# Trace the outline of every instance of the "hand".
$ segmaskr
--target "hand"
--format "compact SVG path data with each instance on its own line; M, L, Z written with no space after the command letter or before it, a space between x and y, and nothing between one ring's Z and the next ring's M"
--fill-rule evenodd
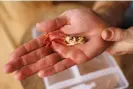
M37 25L38 29L45 32L52 32L56 30L62 31L66 34L71 35L80 35L85 37L89 40L85 44L81 44L73 46L65 46L55 42L52 42L52 48L50 47L46 48L46 43L44 40L45 35L38 37L40 38L35 39L30 42L23 45L15 50L12 54L10 58L10 61L6 64L5 69L6 72L10 73L16 71L15 75L17 79L22 80L32 75L33 74L38 72L39 77L43 77L51 75L62 71L76 64L80 64L85 62L91 59L100 54L109 46L109 42L104 41L101 37L101 34L102 30L106 28L107 26L96 14L96 13L89 9L72 9L74 10L69 10L64 12L63 14L56 18L52 20L42 22ZM55 51L57 52L53 52L52 49Z
M59 17L49 21L40 23L37 27L41 30L39 31L47 32L56 31L54 30L59 30L69 35L78 35L86 37L88 40L89 41L84 44L81 44L73 46L65 46L58 43L52 42L52 46L54 50L55 51L64 58L59 62L54 65L47 68L45 68L39 72L39 76L42 77L60 72L76 64L80 64L86 62L91 59L100 54L108 47L110 43L102 40L100 35L103 29L104 29L108 26L96 15L96 13L91 10L87 9L73 9L75 10L70 10L66 11L60 16ZM66 23L63 25L62 27L62 23Z
M110 46L107 50L108 52L114 55L120 55L133 53L133 27L127 28L129 29L124 29L112 27L111 27L109 28L108 28L104 30L103 30L102 34L102 38L107 41L111 41L115 43L114 44Z

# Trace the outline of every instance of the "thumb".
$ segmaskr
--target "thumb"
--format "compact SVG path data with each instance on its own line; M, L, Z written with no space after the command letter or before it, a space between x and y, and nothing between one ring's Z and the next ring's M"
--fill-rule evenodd
M101 34L103 39L107 41L120 41L127 37L127 33L126 30L125 30L118 28L112 27L108 27L110 28L107 28L101 32L103 33Z

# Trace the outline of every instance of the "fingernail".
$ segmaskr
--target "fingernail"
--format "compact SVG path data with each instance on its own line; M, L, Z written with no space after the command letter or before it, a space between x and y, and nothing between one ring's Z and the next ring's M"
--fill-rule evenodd
M36 23L36 27L35 25L36 29L37 30L41 29L41 27L40 23Z
M14 74L14 78L17 80L21 80L19 79L20 75L18 71L15 71Z
M40 27L40 23L36 23L36 26L37 28Z
M25 79L22 73L20 73L17 71L14 75L14 76L16 80L20 80L20 81L24 79Z
M5 65L4 67L4 71L5 73L9 73L12 72L12 68L13 69L11 65Z
M106 29L102 31L102 38L105 40L109 40L110 39L112 35L112 31L108 30L110 29Z
M43 77L43 72L39 72L38 75L39 77Z
M19 79L17 75L14 75L14 77L16 80L20 80Z

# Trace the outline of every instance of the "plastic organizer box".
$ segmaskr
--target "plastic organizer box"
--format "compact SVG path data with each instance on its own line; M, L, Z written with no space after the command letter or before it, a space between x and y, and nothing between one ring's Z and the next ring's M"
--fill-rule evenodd
M117 64L115 60L112 56L107 53L104 53L99 56L91 60L86 63L80 65L74 66L64 71L48 77L44 78L44 83L46 87L46 89L124 89L128 87L128 83L124 75ZM40 33L33 29L33 36L34 38L40 35Z

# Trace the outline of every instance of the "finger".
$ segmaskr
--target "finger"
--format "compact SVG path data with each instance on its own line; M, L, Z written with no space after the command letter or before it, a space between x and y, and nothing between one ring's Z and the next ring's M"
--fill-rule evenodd
M117 46L115 47L111 47L106 50L106 51L112 55L122 55L127 54L127 51L126 50L122 50L117 48ZM116 47L117 49L115 49Z
M5 67L5 71L6 73L10 73L16 71L18 69L19 69L24 66L28 65L32 63L34 63L40 59L52 53L52 49L51 49L47 47L42 47L40 48L25 55L21 57L17 57L13 59L15 60L9 61L10 62L6 64Z
M52 46L55 51L60 54L63 58L67 58L72 60L76 63L78 64L83 63L86 61L87 61L88 58L87 57L83 52L78 49L74 47L70 47L64 46L60 44L53 42L52 41Z
M70 59L65 59L59 62L53 66L46 68L43 69L38 72L38 76L43 77L41 78L46 77L52 75L56 73L58 73L67 69L75 65L77 63L74 62Z
M27 66L23 68L16 72L15 76L18 80L22 80L32 75L40 70L44 68L46 68L55 64L60 61L61 61L61 57L56 53L53 53L55 54L52 54L48 56L47 56L44 58L33 64Z
M108 28L104 30L103 30L102 34L102 38L107 41L119 41L123 40L125 36L126 36L128 35L124 32L126 31L121 30L123 29L113 27L109 27L111 28Z
M19 47L14 51L10 57L10 60L14 60L15 57L20 57L28 53L41 47L46 45L47 39L46 41L46 37L47 36L43 35L39 37L27 43L26 43L23 45Z
M36 28L37 27L39 31L46 32L50 32L58 29L64 26L67 22L67 21L66 17L62 16L61 16L59 17L58 17L54 19L46 21L41 22L36 24Z
M120 55L129 54L133 53L133 48L132 44L128 43L128 41L120 41L122 42L117 42L115 43L106 50L108 52L113 55Z
M115 31L115 33L117 33L119 32L118 37L121 32L123 35L122 39L118 40L114 40L114 41L118 41L120 42L115 42L112 46L107 49L107 51L113 55L119 55L128 54L132 53L132 46L133 48L132 44L129 44L133 42L132 38L133 40L133 27L132 27L128 28L128 29L123 31L116 28L117 29L112 29L115 30L117 30L117 32Z

